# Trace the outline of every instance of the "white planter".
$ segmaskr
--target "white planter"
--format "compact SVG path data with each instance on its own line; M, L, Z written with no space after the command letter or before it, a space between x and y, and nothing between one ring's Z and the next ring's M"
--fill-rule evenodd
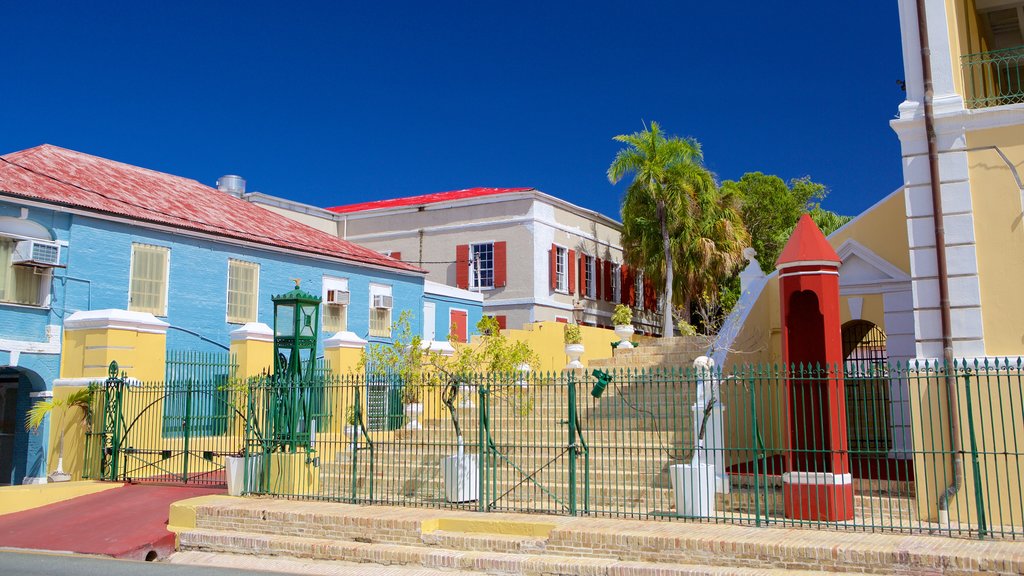
M584 351L584 346L581 344L567 344L565 347L565 352L571 361L566 365L566 369L581 369L585 367L579 360Z
M630 340L634 333L634 329L632 325L626 324L628 325L618 325L614 326L614 333L621 339L616 349L632 349L633 346Z
M404 412L407 418L407 423L404 428L407 430L418 430L422 429L422 425L418 422L418 418L422 415L424 409L422 403L410 403L405 405Z
M237 456L225 456L225 471L228 490L228 494L232 496L240 496L243 492L252 492L256 490L259 484L259 477L261 469L260 456L253 455L249 457L248 478L244 480L245 470L245 458ZM245 488L243 491L243 481L245 481Z
M344 429L345 435L350 439L349 444L350 450L355 450L360 436L362 432L361 426L355 425L346 425Z
M446 501L454 503L470 502L478 499L478 463L476 455L456 455L443 458L441 464L441 468L444 485Z
M713 465L697 464L678 464L670 466L670 477L675 496L677 514L681 516L694 517L708 517L715 515L715 491L716 487L715 470Z

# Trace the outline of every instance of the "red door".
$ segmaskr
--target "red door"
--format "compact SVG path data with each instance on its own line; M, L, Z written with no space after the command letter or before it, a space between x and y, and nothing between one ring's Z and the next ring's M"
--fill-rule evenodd
M466 311L454 310L450 310L450 325L451 333L455 335L458 342L466 342L468 334L467 330L468 326L468 314Z

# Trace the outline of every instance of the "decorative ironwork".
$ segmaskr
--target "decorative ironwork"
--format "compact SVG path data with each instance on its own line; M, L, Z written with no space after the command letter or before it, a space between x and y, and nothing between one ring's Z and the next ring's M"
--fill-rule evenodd
M979 108L1020 103L1024 102L1024 45L1011 48L965 55L961 57L965 91L965 103L968 108Z
M885 454L891 447L891 425L890 384L887 368L886 335L879 327L868 321L858 320L846 323L842 329L842 339L844 359L848 439L851 452L857 452Z

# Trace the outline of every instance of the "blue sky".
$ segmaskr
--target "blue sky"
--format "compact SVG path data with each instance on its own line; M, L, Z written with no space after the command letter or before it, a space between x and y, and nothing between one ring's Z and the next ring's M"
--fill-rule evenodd
M896 1L887 0L852 2L638 2L477 2L11 2L4 9L5 78L0 83L0 151L7 153L45 142L214 184L222 173L242 174L253 190L324 206L479 186L531 186L616 218L624 186L611 187L604 174L619 145L610 139L656 119L668 133L694 137L703 144L706 163L721 179L735 179L752 170L789 178L807 175L831 188L825 207L847 214L858 213L901 185L899 142L888 125L904 96L896 82L903 77Z

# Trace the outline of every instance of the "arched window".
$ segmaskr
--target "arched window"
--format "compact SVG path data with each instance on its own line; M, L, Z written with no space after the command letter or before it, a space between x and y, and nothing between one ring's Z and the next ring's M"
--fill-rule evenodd
M884 454L891 448L891 410L886 348L886 335L881 328L870 322L862 320L846 322L841 328L844 360L847 418L849 446L852 453L869 454Z
M0 217L0 302L37 306L47 304L51 268L39 265L32 260L33 254L26 252L33 249L32 241L42 241L34 246L36 251L52 249L55 258L57 249L48 230L39 224L23 219L7 217Z

